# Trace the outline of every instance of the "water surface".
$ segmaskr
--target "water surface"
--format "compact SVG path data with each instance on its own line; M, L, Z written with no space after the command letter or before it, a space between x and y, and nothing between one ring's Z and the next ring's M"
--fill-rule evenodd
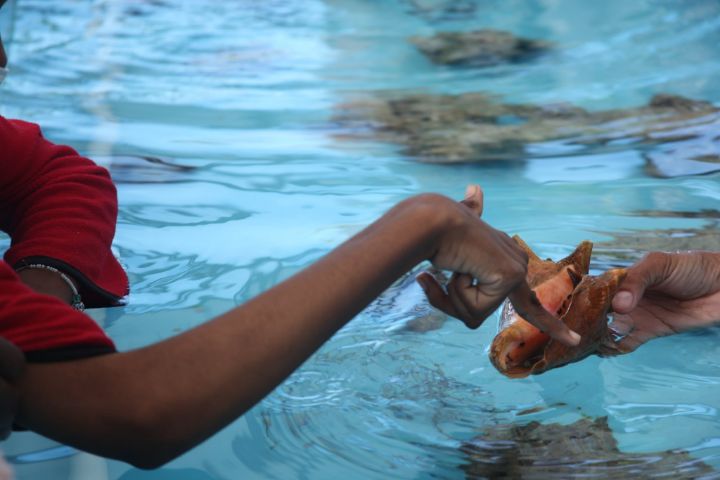
M51 140L71 145L110 168L119 186L120 214L115 244L133 282L127 307L92 313L122 349L143 346L191 328L253 297L310 263L406 197L428 190L459 197L467 183L480 183L486 191L485 219L497 228L521 235L545 257L567 255L580 240L607 241L617 232L674 228L715 229L715 220L633 215L635 211L696 211L719 208L720 188L717 175L660 179L647 176L642 148L631 145L609 152L548 150L542 157L507 163L444 166L420 163L404 155L400 146L381 142L351 140L333 118L336 106L361 96L402 92L447 93L489 91L506 101L540 103L570 102L591 109L633 107L664 91L720 103L720 7L715 1L613 0L591 5L568 0L456 1L293 0L213 2L173 0L78 0L72 2L20 1L11 52L12 72L2 90L0 114L40 123ZM17 434L4 445L20 478L96 479L355 478L463 478L468 458L460 449L488 426L534 422L569 424L581 418L606 416L621 449L634 453L681 449L720 469L720 332L717 328L654 341L630 356L607 359L593 358L531 379L508 380L497 373L487 359L487 347L495 332L496 315L475 332L452 320L430 333L404 333L403 325L427 309L416 286L396 290L353 320L262 403L211 439L157 472L142 473L123 463L92 458L29 433ZM407 42L407 36L482 27L500 28L558 44L555 52L527 64L502 65L481 71L434 66ZM180 169L112 158L147 154L190 168ZM595 262L594 272L608 265Z

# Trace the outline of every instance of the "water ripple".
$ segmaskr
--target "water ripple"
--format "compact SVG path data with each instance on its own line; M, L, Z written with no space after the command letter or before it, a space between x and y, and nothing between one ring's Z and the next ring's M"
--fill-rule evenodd
M145 345L201 323L263 292L317 259L403 198L431 190L457 198L466 183L483 183L486 201L484 220L500 230L520 234L544 256L563 257L581 240L608 241L619 232L706 228L706 220L657 213L718 210L718 176L651 179L645 167L648 158L675 161L680 154L717 154L716 120L706 132L687 124L641 145L632 138L587 150L565 141L536 144L519 162L445 166L418 164L387 143L351 141L332 119L335 107L358 97L413 92L436 93L489 92L502 101L538 104L572 103L593 111L644 105L653 94L665 92L720 102L720 3L710 0L585 2L532 0L485 2L470 0L283 0L215 2L176 0L78 0L71 2L21 0L11 53L11 73L2 89L1 114L40 122L48 139L71 144L91 157L158 156L189 170L106 163L119 182L120 214L116 243L133 282L129 307L94 313L122 349ZM511 443L481 436L533 424L566 426L583 419L608 417L608 427L622 452L640 452L630 461L614 464L590 452L583 458L519 456L534 465L530 478L624 478L658 464L658 451L686 449L695 457L720 468L720 343L717 328L655 340L627 357L593 358L528 379L510 380L495 372L486 350L496 331L497 314L474 332L430 308L411 275L402 279L335 336L282 385L244 417L177 462L217 478L472 478L482 466L506 465ZM407 40L408 36L491 27L554 42L555 51L528 64L509 64L482 70L433 66ZM51 458L65 469L69 450L21 446L13 438L2 447L14 455L19 478L38 478L30 468ZM592 264L595 270L630 262L641 251L627 247L629 257L607 250ZM689 459L665 476L690 472L698 465ZM129 467L113 462L108 476L120 478ZM613 125L625 135L631 124ZM422 328L408 327L421 318Z

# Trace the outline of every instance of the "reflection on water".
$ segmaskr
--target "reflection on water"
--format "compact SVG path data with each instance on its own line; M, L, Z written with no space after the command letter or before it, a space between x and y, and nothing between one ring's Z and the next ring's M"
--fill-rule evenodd
M128 307L92 313L122 348L135 348L189 329L263 291L307 265L404 198L427 190L458 197L470 181L482 184L486 193L485 219L495 227L523 237L542 257L561 258L585 238L598 246L591 272L630 264L647 249L717 248L718 174L717 106L720 99L720 3L709 0L583 3L567 0L514 0L490 3L473 0L293 0L210 2L177 0L19 1L10 75L0 94L0 113L41 123L49 139L70 144L109 167L118 182L120 209L116 246L134 283ZM409 275L405 277L340 332L254 410L164 469L150 473L71 451L32 434L17 434L3 445L21 479L390 478L458 478L518 468L537 478L552 469L560 478L592 472L620 476L638 470L681 476L720 467L720 347L718 328L655 340L628 356L603 359L596 357L526 380L507 380L486 359L498 317L474 332L454 320L436 316ZM408 39L485 28L505 30L517 36L551 42L553 49L529 62L502 63L481 69L434 65ZM405 132L410 141L356 140L383 125L368 118L352 126L335 121L338 110L358 99L425 99L405 121L433 127ZM483 122L506 135L488 140L495 162L433 166L400 149L411 144L460 149ZM542 464L535 441L563 441L569 430L603 440L600 451Z

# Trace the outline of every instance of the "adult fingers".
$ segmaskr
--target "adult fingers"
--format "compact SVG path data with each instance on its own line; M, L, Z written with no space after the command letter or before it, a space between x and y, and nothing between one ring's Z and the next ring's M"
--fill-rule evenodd
M560 320L554 317L543 308L534 292L530 288L525 279L523 279L514 290L510 292L509 298L516 312L526 320L554 339L559 341L564 344L571 346L575 346L579 344L581 339L580 335L570 329Z
M611 343L609 342L601 345L598 349L598 354L601 356L613 356L630 353L646 342L649 338L640 332L633 332L631 331L624 336L619 340Z
M623 337L631 333L635 327L633 318L631 315L621 314L617 312L612 312L608 326L609 330L616 336Z
M604 357L628 353L632 350L627 350L627 342L621 349L620 345L621 341L629 336L633 332L634 324L632 316L615 313L613 313L611 321L608 324L608 328L611 333L611 336L617 338L599 344L597 354Z
M597 354L602 357L609 357L621 355L629 353L635 350L640 344L636 340L624 339L619 342L603 344L599 346L597 350Z
M0 377L7 381L14 381L18 379L24 370L25 361L22 352L13 344L1 337L0 338Z
M465 194L465 198L460 202L472 210L474 214L478 216L482 215L484 204L484 197L483 192L479 185L468 185Z
M626 354L631 352L637 349L641 345L646 341L636 336L631 334L625 337L619 342L617 342L617 350L618 354Z
M615 312L622 313L628 313L632 311L644 294L645 290L654 285L661 283L669 274L671 263L671 255L660 252L651 252L638 262L627 270L627 274L614 297L612 305Z

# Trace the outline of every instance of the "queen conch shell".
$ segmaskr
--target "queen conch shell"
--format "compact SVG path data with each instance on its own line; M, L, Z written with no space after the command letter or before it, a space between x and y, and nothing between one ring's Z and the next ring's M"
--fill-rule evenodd
M625 269L611 269L598 276L588 275L592 246L592 242L582 241L573 253L558 262L540 259L523 240L515 235L514 240L526 251L529 257L527 279L529 285L544 308L582 337L580 344L574 347L567 346L552 339L518 315L508 300L504 305L500 323L500 331L493 340L490 351L490 359L495 367L506 376L520 378L539 373L579 360L593 353L603 344L610 344L612 340L607 324L607 316L611 308L612 299L626 273Z

